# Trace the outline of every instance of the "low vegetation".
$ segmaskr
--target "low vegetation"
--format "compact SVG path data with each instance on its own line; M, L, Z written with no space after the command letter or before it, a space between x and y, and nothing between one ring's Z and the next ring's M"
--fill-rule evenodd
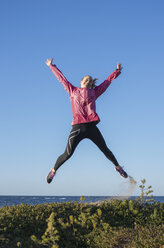
M55 203L40 205L28 205L24 204L0 208L0 248L14 248L18 247L29 248L83 248L164 248L164 204L159 202L153 202L152 195L151 197L152 203L145 201L150 196L145 192L145 186L142 190L142 194L141 197L135 200L125 200L121 201L117 200L112 200L109 202L103 202L99 204L92 204L80 202ZM145 185L145 181L143 181L141 186Z

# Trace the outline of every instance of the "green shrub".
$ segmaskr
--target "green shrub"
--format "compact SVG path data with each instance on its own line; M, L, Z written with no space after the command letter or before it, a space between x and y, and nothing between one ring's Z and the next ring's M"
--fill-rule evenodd
M162 247L164 226L164 204L159 202L150 204L146 202L142 203L140 201L126 200L123 201L113 200L109 202L103 202L99 204L91 204L74 202L62 203L55 203L33 206L24 204L0 208L0 248L12 248L16 247L31 248L51 247L56 248L65 248L69 247L74 248L99 248L118 247L155 248Z
M104 248L164 248L164 204L159 202L154 202L151 193L153 192L150 185L147 189L145 186L146 179L143 179L140 186L141 190L141 195L139 199L135 200L126 200L122 201L116 200L112 200L108 202L103 202L99 204L93 204L83 203L86 199L83 197L79 198L81 202L55 203L40 205L40 204L32 206L30 205L24 204L0 208L0 248L14 248L18 247L27 248ZM152 205L148 202L153 202Z

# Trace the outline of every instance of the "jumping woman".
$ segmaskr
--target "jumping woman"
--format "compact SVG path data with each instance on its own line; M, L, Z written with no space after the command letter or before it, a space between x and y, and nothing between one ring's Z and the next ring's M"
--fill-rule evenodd
M72 129L69 136L67 145L65 150L63 154L59 156L55 164L54 168L52 168L47 177L47 183L51 183L52 180L60 166L65 162L71 157L80 141L87 138L94 142L98 147L104 154L115 166L116 171L120 173L123 178L127 178L128 176L127 174L120 165L113 154L107 146L103 137L97 126L100 121L98 114L96 112L96 101L98 97L104 93L114 79L120 75L122 68L120 63L117 64L117 69L110 75L108 77L105 81L98 86L95 85L97 79L93 79L91 76L87 75L83 77L80 83L82 87L76 87L71 84L64 76L60 70L58 69L56 65L52 64L53 60L51 57L51 59L47 59L46 63L49 67L55 76L61 83L64 87L64 89L69 93L73 114Z

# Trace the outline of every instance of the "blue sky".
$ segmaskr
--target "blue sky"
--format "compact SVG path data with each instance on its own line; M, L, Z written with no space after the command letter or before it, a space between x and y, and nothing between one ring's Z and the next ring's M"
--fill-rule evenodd
M115 195L124 194L128 187L128 181L123 179L114 171L114 167L90 140L84 140L80 143L73 156L59 170L53 182L49 186L44 179L60 154L64 151L71 128L72 114L68 95L45 64L46 58L54 57L54 62L73 85L80 86L80 80L84 75L89 74L99 79L98 84L102 82L116 67L117 62L122 63L124 69L122 73L97 101L97 112L102 120L98 125L109 147L115 155L119 162L138 183L133 195L140 194L138 186L141 179L146 178L148 185L152 185L155 195L164 195L163 165L164 131L164 102L163 97L164 87L163 66L164 48L164 28L164 2L159 0L155 1L108 0L58 1L36 1L10 1L1 1L0 16L1 29L0 48L1 59L0 64L0 114L1 118L0 139L0 194L17 195Z

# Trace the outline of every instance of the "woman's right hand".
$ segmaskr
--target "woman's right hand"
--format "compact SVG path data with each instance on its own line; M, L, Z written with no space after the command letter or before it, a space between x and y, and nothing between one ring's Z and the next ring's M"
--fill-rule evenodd
M46 66L50 66L52 63L53 62L53 58L49 58L51 59L47 59L45 63L48 65Z

